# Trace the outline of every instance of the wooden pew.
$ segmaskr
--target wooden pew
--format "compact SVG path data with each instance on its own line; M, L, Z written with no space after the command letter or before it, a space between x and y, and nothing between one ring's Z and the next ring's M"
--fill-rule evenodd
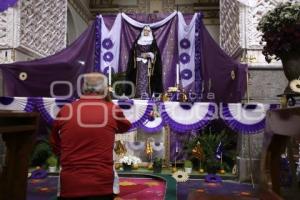
M269 190L269 179L268 174L270 173L271 180L272 190L280 196L280 162L281 154L285 152L286 147L288 147L288 157L290 162L291 170L293 174L293 187L296 187L296 172L292 149L291 141L291 137L298 138L300 137L300 107L294 107L292 108L288 108L272 110L268 110L266 117L266 123L262 154L260 171L261 175L261 188L265 190Z
M38 125L39 117L39 113L30 113L15 111L0 111L0 135L5 143L6 147L6 152L5 163L1 172L0 177L0 200L26 200L27 178L29 163L29 157L32 150L33 145L34 141L34 136Z

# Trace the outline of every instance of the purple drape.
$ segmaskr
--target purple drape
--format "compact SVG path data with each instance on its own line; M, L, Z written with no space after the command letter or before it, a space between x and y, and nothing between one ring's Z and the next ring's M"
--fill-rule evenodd
M95 59L96 27L94 23L72 44L62 51L52 56L39 60L0 65L3 72L6 96L42 96L46 97L50 96L50 85L52 81L59 80L70 81L74 86L71 92L76 92L76 83L77 77L81 74L95 70ZM239 63L230 58L218 45L210 35L203 24L202 20L197 20L197 27L199 27L200 41L197 46L201 47L195 51L200 52L200 64L196 66L196 72L199 79L203 80L203 86L198 82L195 88L203 88L203 93L204 101L209 101L207 93L214 93L215 97L212 101L228 103L239 102L242 98L244 94L246 86L246 74L247 66ZM163 77L165 90L166 88L175 85L176 69L176 64L178 61L177 36L177 15L161 27L153 30L155 36L160 50L163 63ZM120 56L119 71L125 71L127 66L128 56L131 47L141 30L129 24L124 20L122 20ZM143 22L151 23L165 18L168 14L152 14L148 15L142 14L129 15L134 19ZM105 23L110 29L115 19L115 15L102 16ZM54 88L57 95L68 94L66 85L60 85ZM21 72L26 72L28 76L26 80L22 81L18 78ZM187 22L191 21L192 15L184 15Z
M48 97L50 96L50 86L53 81L68 81L72 83L71 94L76 96L77 87L76 86L78 76L84 73L93 71L94 67L95 37L95 23L92 24L78 39L65 49L51 56L42 59L30 61L11 63L13 64L2 64L0 67L2 69L6 96L22 96L35 97L39 96ZM64 84L61 84L54 87L54 91L55 95L68 95L70 87ZM27 79L23 81L19 78L21 72L25 72L27 75Z
M231 103L240 102L245 92L246 88L246 77L247 65L240 64L226 54L219 46L210 35L202 21L201 22L201 36L202 40L201 45L202 74L202 78L204 81L204 92L203 94L204 100L209 100L207 97L209 92L215 93L215 99L214 101L218 102Z
M10 7L12 7L19 1L17 0L1 0L0 3L0 12L2 12L6 10Z

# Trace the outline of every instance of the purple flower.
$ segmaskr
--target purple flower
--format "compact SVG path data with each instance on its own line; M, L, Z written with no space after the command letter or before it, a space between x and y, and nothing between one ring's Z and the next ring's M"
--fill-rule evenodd
M180 62L184 64L186 64L190 62L190 56L186 53L182 53L180 56Z
M205 182L210 183L221 183L222 182L222 178L220 176L213 174L209 174L205 176Z
M109 62L111 62L112 61L114 57L112 53L110 52L106 52L103 56L104 61Z
M109 38L107 38L103 40L102 43L103 48L107 49L107 50L112 48L113 47L113 43L111 39Z
M185 80L190 80L188 79L192 78L192 71L188 69L183 69L185 70L182 70L180 74L181 78Z
M185 38L181 40L180 43L180 47L184 49L188 49L190 46L190 41L187 39Z

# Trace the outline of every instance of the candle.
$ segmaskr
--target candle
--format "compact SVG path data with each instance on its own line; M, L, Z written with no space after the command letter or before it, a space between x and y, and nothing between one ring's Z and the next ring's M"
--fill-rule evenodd
M176 145L175 152L178 153L178 143L176 141Z
M112 80L111 73L111 66L109 66L109 86L111 86L111 78Z
M179 64L177 64L176 67L176 84L178 87L179 83Z

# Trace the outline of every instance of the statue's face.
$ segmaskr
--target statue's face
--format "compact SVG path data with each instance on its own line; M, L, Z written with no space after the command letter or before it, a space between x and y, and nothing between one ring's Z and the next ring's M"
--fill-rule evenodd
M150 30L146 29L144 29L144 36L149 36Z

